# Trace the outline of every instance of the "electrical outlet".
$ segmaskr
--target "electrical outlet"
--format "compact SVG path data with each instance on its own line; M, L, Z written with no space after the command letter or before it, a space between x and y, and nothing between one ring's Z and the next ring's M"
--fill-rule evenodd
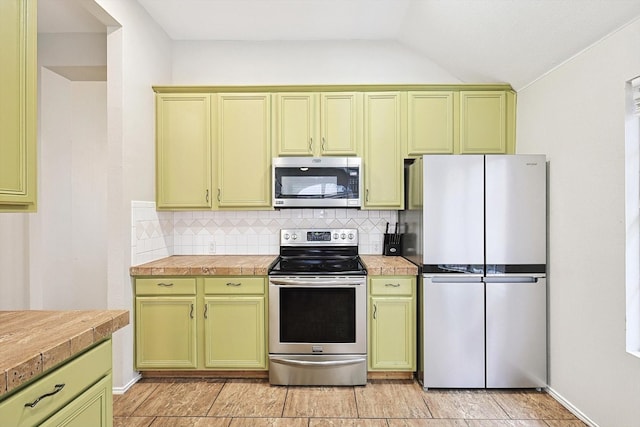
M209 254L215 254L216 252L216 248L215 243L216 242L212 241L210 243L209 241L208 250Z
M381 252L381 246L379 242L375 242L374 244L373 242L372 249L374 254L380 254Z

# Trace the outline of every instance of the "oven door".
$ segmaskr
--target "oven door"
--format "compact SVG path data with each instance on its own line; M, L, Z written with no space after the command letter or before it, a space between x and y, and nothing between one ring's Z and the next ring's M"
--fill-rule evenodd
M366 305L366 277L293 278L289 277L270 277L269 286L269 350L271 354L333 355L344 354L366 354L367 350L366 336L367 330Z

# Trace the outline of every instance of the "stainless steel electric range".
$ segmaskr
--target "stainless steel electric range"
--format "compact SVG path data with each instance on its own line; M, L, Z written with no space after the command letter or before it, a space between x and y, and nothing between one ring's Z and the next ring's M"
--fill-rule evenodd
M271 384L288 385L365 385L367 377L367 361L366 270L358 255L358 229L282 229L280 235L280 255L269 268L269 376Z

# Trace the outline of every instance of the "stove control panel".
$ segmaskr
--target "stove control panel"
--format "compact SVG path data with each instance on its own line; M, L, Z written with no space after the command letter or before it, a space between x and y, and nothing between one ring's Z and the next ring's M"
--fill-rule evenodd
M358 229L282 229L280 233L280 246L332 246L347 245L352 246L358 244Z

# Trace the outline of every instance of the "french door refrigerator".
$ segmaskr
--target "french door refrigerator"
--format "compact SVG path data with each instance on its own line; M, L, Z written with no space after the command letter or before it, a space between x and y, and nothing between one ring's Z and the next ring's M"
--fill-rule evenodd
M546 161L544 155L425 155L423 159L423 291L421 295L421 361L418 376L425 388L541 388L547 383L546 246Z

